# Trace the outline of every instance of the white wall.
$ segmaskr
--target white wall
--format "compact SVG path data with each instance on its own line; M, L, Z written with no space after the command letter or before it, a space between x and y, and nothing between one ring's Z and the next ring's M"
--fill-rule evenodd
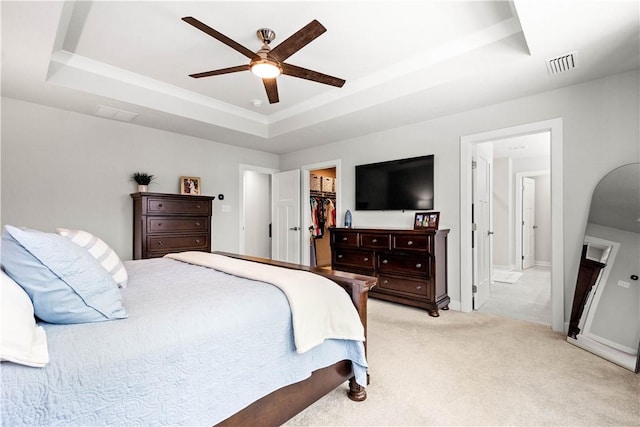
M453 301L460 301L460 246L459 241L460 201L460 137L477 133L556 118L563 118L563 168L564 202L565 318L569 317L591 192L601 177L611 169L640 157L639 128L639 79L638 70L569 87L529 96L502 103L399 128L362 136L280 156L282 170L294 169L302 165L330 159L342 159L342 210L354 208L354 165L359 164L435 153L435 209L441 212L441 228L451 228L449 239L449 294ZM354 212L354 225L375 227L398 226L411 227L413 212Z
M103 237L126 259L131 256L131 203L129 195L136 187L127 179L133 170L145 170L158 175L158 182L150 188L159 192L177 192L179 175L202 176L204 194L225 193L225 204L231 206L232 212L221 213L221 202L214 203L214 249L237 251L239 238L238 205L238 165L242 163L277 168L277 156L189 137L4 98L2 102L2 222L48 230L61 226L85 228ZM639 125L639 72L634 71L398 128L362 136L280 156L280 169L285 170L329 160L341 159L342 212L336 214L341 222L345 209L353 209L355 226L412 226L413 212L354 212L354 165L435 153L435 209L441 212L441 228L449 228L449 293L453 301L460 301L460 137L559 117L563 119L563 149L565 297L565 319L569 315L591 194L600 178L619 165L640 160Z
M510 227L513 222L512 218L514 217L512 192L511 192L513 177L511 171L511 164L512 160L507 157L502 158L494 158L493 165L493 193L492 197L493 215L493 258L492 262L494 266L502 268L514 268L513 241L513 233Z
M251 171L244 171L244 204L245 212L244 219L245 247L244 254L259 257L271 258L271 240L269 237L269 225L271 222L271 178L270 174Z
M1 215L2 223L51 231L58 227L81 228L94 233L102 238L124 259L132 258L132 202L130 196L138 187L128 179L133 171L146 171L157 176L156 182L149 187L151 192L179 193L178 183L180 175L199 176L202 180L202 194L216 196L224 193L224 201L215 200L212 238L214 250L237 252L239 239L239 164L248 164L277 169L278 156L186 136L6 98L2 98L2 170ZM229 205L232 212L222 212L222 205Z

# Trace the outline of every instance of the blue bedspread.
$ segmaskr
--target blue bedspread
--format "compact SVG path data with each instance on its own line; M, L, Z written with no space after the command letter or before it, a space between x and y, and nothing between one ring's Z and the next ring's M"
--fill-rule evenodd
M51 362L44 368L31 368L5 362L1 364L2 389L1 398L2 425L213 425L274 390L306 378L315 370L345 359L352 359L359 383L366 377L366 364L362 342L330 340L303 354L297 354L294 347L291 316L286 296L274 286L233 276L213 270L165 258L124 262L129 275L129 286L122 289L123 303L129 315L128 319L76 325L41 324L46 329Z

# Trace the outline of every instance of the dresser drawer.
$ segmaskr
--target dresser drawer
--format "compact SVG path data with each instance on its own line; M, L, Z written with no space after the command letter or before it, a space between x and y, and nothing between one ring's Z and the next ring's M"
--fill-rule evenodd
M358 233L354 232L333 232L331 236L333 240L332 242L334 246L339 247L350 247L354 248L358 247Z
M432 287L430 282L386 276L381 275L378 279L378 285L380 289L412 294L427 298L429 300L433 300L432 291Z
M390 234L374 233L360 233L360 247L366 248L377 249L389 249L390 245Z
M413 276L426 279L430 278L429 263L429 256L410 256L394 254L387 254L383 253L378 255L378 270L381 274L388 273L393 273Z
M433 245L432 242L433 236L427 235L405 234L397 234L393 236L392 249L399 250L408 250L428 252L432 252Z
M175 200L149 197L147 200L147 214L160 215L164 214L168 215L175 214L186 214L203 215L207 216L211 214L211 202L208 200L200 200L196 199L192 200Z
M147 236L147 250L149 253L154 252L168 252L190 250L207 250L209 246L209 236L205 234L200 235L162 236Z
M364 251L340 249L337 249L332 252L333 256L332 260L334 269L338 269L342 266L350 268L357 268L369 270L373 270L374 266L374 253L370 251Z
M146 226L147 227L146 232L151 234L166 233L191 232L199 232L208 233L209 231L210 217L159 217L147 217Z

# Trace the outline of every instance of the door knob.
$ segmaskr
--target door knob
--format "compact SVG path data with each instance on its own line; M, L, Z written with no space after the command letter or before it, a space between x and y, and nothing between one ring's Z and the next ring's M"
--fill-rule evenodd
M492 231L487 231L487 235L489 236L494 235L494 232Z
M289 230L295 231L299 231L300 229L300 227L296 226L294 227L289 228Z

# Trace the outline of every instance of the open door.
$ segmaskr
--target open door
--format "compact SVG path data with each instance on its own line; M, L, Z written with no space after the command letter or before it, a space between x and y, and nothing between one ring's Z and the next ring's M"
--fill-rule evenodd
M272 176L272 189L273 195L272 199L273 207L272 220L273 218L272 241L272 259L275 260L300 264L301 245L300 208L300 170L289 171L277 173Z
M535 262L535 184L535 180L527 177L523 177L522 198L522 213L523 217L522 226L522 269L524 270L533 266Z
M473 277L473 309L477 310L489 299L491 278L491 237L493 233L491 229L491 174L492 150L481 143L478 147L478 152L472 173L473 193L473 219L475 230L474 236Z

